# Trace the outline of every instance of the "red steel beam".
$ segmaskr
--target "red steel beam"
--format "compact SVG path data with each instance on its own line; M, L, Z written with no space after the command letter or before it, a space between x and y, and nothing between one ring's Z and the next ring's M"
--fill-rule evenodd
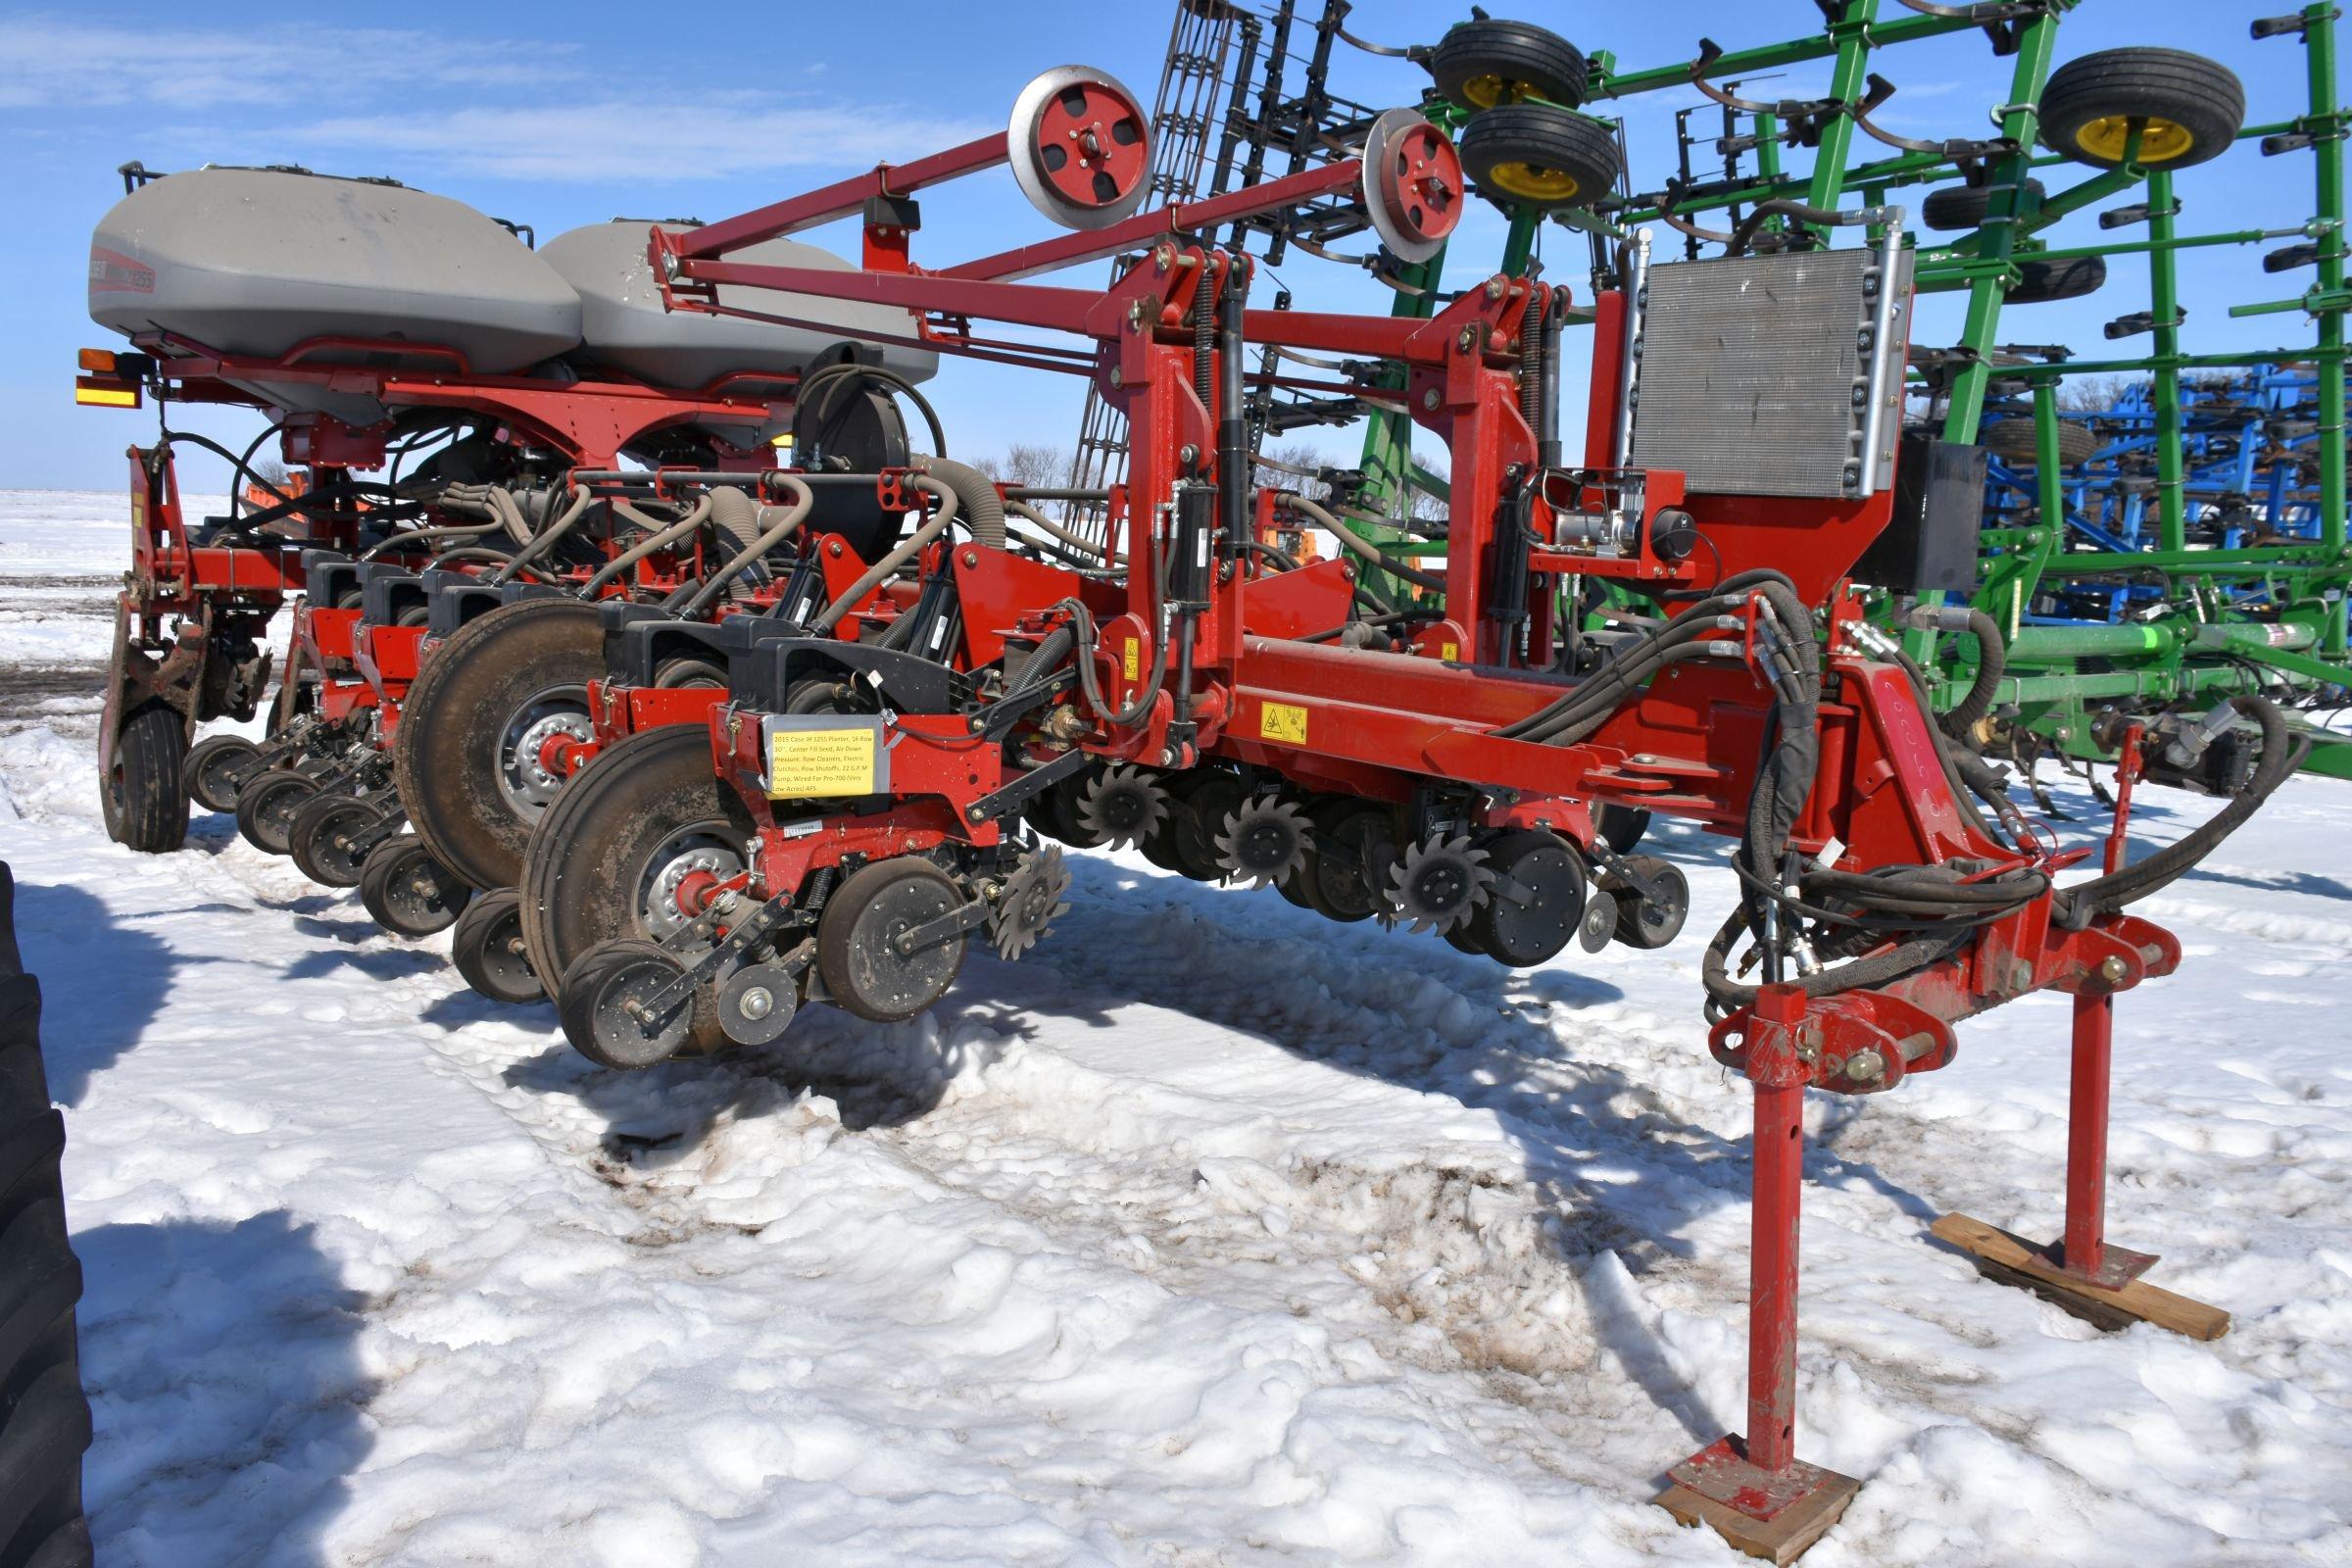
M675 237L675 254L688 258L711 258L858 213L870 197L900 196L1008 161L1008 145L1004 132L994 132L961 145L901 165L882 164L865 172Z

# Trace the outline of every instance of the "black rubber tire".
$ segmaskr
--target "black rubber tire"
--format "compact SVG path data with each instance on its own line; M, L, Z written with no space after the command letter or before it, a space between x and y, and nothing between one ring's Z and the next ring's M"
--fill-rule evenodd
M1475 948L1509 967L1531 967L1550 960L1575 938L1584 909L1587 875L1583 858L1565 839L1544 829L1508 832L1486 847L1491 868L1521 883L1539 896L1534 905L1511 904L1494 890L1470 915L1464 926Z
M414 829L439 859L476 887L517 886L535 815L523 814L502 786L502 738L512 718L536 697L561 703L562 694L607 676L603 638L595 606L573 600L526 600L497 607L462 627L425 661L405 699L393 750L395 783Z
M292 823L303 807L319 792L318 782L308 775L284 769L270 769L254 777L239 791L235 811L239 834L254 847L269 855L284 856L290 853Z
M74 1307L82 1292L82 1273L71 1246L58 1169L66 1136L62 1115L53 1108L39 1050L39 983L22 971L13 929L13 877L0 862L0 1562L47 1568L86 1568L92 1559L81 1498L81 1455L90 1444L92 1424L78 1370Z
M183 780L183 764L187 749L183 716L166 704L152 703L128 714L118 733L110 770L100 781L103 819L111 839L137 853L156 854L174 852L184 845L189 816L189 803Z
M1380 911L1384 902L1357 855L1358 864L1347 864L1318 851L1310 857L1307 872L1312 882L1313 906L1327 917L1343 924L1366 920ZM1345 846L1357 846L1394 838L1394 826L1388 808L1371 802L1345 800L1318 809L1316 827Z
M952 879L934 863L917 856L900 856L867 863L840 884L826 901L818 928L816 965L830 1001L851 1014L877 1022L898 1022L916 1015L943 997L960 971L969 943L963 933L912 955L892 954L886 945L901 931L947 913L965 901Z
M1478 115L1463 130L1457 148L1466 172L1483 193L1499 202L1544 211L1588 206L1611 193L1623 165L1614 131L1602 122L1553 105L1532 102L1508 105Z
M1920 210L1922 223L1927 229L1945 232L1969 231L1981 228L1989 213L1991 192L1984 187L1960 184L1940 187L1927 194ZM2040 180L2028 178L2026 185L2035 203L2046 197L2046 189Z
M2034 421L2031 418L2006 418L1984 425L1978 443L2013 467L2037 467L2039 460ZM2073 467L2089 461L2103 443L2097 432L2082 422L2061 419L2057 429L2060 466Z
M2051 74L2040 100L2040 138L2046 147L2072 160L2101 169L2120 168L2125 122L2135 117L2152 119L2139 162L2143 167L2176 170L2207 162L2228 150L2243 126L2247 108L2241 79L2216 60L2185 51L2148 46L2102 51L2071 62Z
M533 832L520 885L522 931L531 966L539 974L564 976L589 948L613 938L648 939L658 934L644 927L636 904L644 861L667 840L700 823L724 824L727 834L748 846L755 832L741 798L712 771L709 729L701 724L665 726L635 734L607 750L561 793Z
M415 834L405 832L378 845L366 858L359 887L365 908L387 932L415 940L448 928L462 913L474 893L456 873L439 861ZM418 879L428 886L417 888Z
M394 626L411 628L426 626L429 622L430 606L424 602L408 606L397 613Z
M187 751L180 769L190 800L209 810L225 813L234 811L237 791L260 766L260 749L251 741L239 735L214 735L199 741Z
M581 956L560 983L559 1019L572 1046L598 1064L614 1070L633 1071L655 1066L687 1051L694 1044L693 1014L706 1010L696 1000L686 1003L687 1025L678 1029L676 1012L665 1013L657 1021L662 1026L650 1037L628 1039L608 1033L612 1023L607 1000L616 987L642 991L664 983L684 966L659 944L635 939L603 941Z
M1487 111L1531 95L1574 109L1585 102L1590 89L1590 68L1585 54L1556 33L1532 24L1498 19L1481 19L1455 24L1441 38L1426 62L1442 95L1466 110Z
M714 661L686 657L677 657L664 662L657 673L655 686L662 689L726 688L728 683L727 672L722 664Z
M1630 854L1645 835L1651 823L1650 810L1606 802L1592 808L1592 818L1596 835L1615 853L1621 856Z
M365 855L334 842L337 835L347 836L382 819L383 806L338 792L314 795L293 816L287 837L290 857L306 877L324 886L344 889L359 886Z
M1616 942L1631 948L1651 951L1664 948L1679 935L1687 920L1690 903L1688 881L1678 867L1656 856L1627 857L1627 863L1640 874L1670 889L1668 906L1657 906L1629 886L1612 887L1617 897Z
M1225 818L1248 799L1248 786L1236 775L1219 768L1205 775L1185 797L1182 818L1171 830L1167 844L1180 873L1194 880L1219 884L1227 878L1213 841Z
M2047 262L2025 258L2017 263L2021 278L2005 297L2005 303L2012 306L2050 302L2085 297L2101 289L2108 277L2106 258L2093 256L2063 262Z
M503 888L482 893L470 901L452 928L452 961L471 990L489 1000L513 1006L545 1000L548 990L530 966L521 940L520 894L516 889Z

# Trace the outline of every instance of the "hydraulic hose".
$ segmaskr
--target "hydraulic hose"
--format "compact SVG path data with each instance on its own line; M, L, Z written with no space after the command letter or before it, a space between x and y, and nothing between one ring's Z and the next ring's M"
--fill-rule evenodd
M639 511L625 500L613 499L609 503L614 513L646 532L648 537L600 567L579 590L579 597L590 598L603 586L654 552L679 542L694 533L711 514L711 498L707 494L678 521L667 524Z
M523 543L511 564L496 579L502 582L512 577L514 572L540 561L572 529L587 511L591 498L585 488L575 486L565 510L535 535L531 534L518 505L508 491L494 487L487 494L493 512L506 520L511 532L518 530Z
M2178 842L2117 872L2062 891L2056 900L2058 920L2067 929L2080 931L2099 916L2112 913L2166 887L2199 862L2241 825L2297 769L2310 749L2309 741L2294 743L2283 713L2266 698L2240 693L2227 700L2235 712L2254 721L2262 731L2262 745L2255 771L2220 812Z
M810 624L811 634L828 633L868 592L900 569L945 533L957 515L956 493L940 480L926 473L917 475L910 483L941 501L940 510L914 533L874 564L854 584L820 612Z
M1008 498L1003 501L1004 511L1010 515L1017 516L1043 531L1052 538L1077 551L1103 561L1105 564L1114 565L1125 559L1112 553L1106 540L1101 543L1089 540L1055 522L1026 501Z
M1285 504L1301 513L1334 535L1343 547L1391 575L1432 591L1443 592L1446 586L1444 578L1420 570L1385 555L1373 544L1348 528L1332 513L1313 501L1292 494L1284 498Z
M445 553L428 562L422 569L429 571L466 561L494 562L503 565L511 563L512 559L507 553L483 547L463 547ZM553 584L555 580L537 566L523 565L521 572L543 583Z
M805 378L796 391L796 404L802 408L814 407L819 418L831 412L831 399L819 405L814 400L820 389L829 390L834 381L846 379L871 381L885 385L907 397L924 419L936 453L944 457L948 450L943 425L935 409L910 380L895 371L855 361L845 361L823 368Z

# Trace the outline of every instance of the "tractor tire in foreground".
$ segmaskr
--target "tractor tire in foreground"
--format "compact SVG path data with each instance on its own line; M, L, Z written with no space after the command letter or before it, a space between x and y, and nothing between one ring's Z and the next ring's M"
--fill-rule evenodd
M83 1278L69 1242L59 1171L65 1124L50 1102L39 1048L40 987L21 967L13 927L13 878L0 863L0 1563L17 1568L86 1568L93 1558L81 1498L81 1461L93 1429L78 1368L74 1308Z

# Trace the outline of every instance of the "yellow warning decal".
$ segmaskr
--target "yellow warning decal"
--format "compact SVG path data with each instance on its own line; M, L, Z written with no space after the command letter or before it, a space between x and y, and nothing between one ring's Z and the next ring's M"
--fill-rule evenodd
M1306 744L1308 729L1308 710L1303 707L1267 701L1261 708L1259 728L1260 738L1299 745Z
M768 795L775 799L867 795L876 792L876 740L871 728L775 729L770 735Z
M1123 676L1127 681L1136 681L1140 674L1140 639L1129 638L1124 644L1123 662Z
M1457 661L1459 657L1459 646L1457 642L1447 641L1441 644L1441 656L1444 661Z

